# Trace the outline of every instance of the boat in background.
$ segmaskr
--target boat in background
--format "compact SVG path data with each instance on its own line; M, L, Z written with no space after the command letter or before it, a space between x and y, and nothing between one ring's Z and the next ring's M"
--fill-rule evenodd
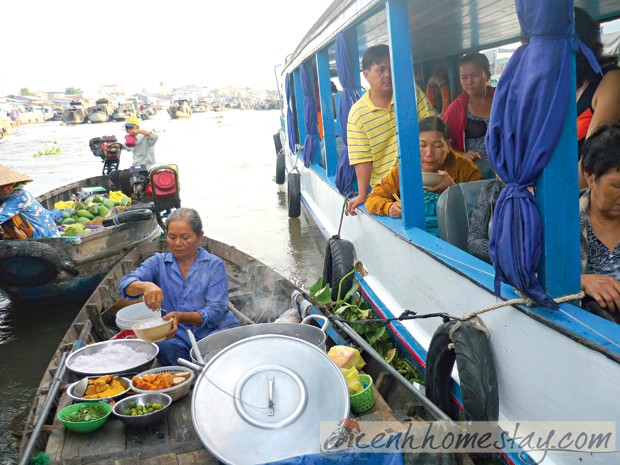
M93 123L105 122L109 121L111 117L114 112L114 105L107 99L98 99L95 106L88 108L87 112L89 121Z
M286 59L280 79L282 126L274 137L278 159L275 179L284 182L284 172L288 172L288 216L296 217L303 202L328 241L324 277L334 288L351 269L356 259L364 266L354 274L366 299L380 319L399 318L388 324L403 350L412 355L429 381L441 386L442 395L432 398L454 417L464 408L465 418L478 420L537 421L616 421L620 416L617 388L620 383L620 326L566 302L557 309L529 306L508 284L502 284L495 296L494 268L463 250L466 244L451 242L455 227L466 227L476 190L445 206L445 218L458 219L457 224L443 223L438 202L440 239L425 231L415 92L411 83L424 90L436 60L450 66L451 88L458 88L457 60L463 54L517 42L523 37L519 21L540 16L531 12L540 7L559 14L535 26L565 24L572 15L572 0L533 0L474 2L399 0L335 0ZM369 214L362 206L355 216L344 216L347 199L339 189L339 149L346 132L346 115L336 111L334 101L342 104L363 92L360 76L360 58L368 46L389 44L398 142L403 219ZM542 254L545 258L539 274L549 296L579 299L579 256L577 168L560 160L577 160L573 91L569 116L549 114L560 125L566 122L560 143L536 188L536 197L546 201L542 214L545 228ZM564 465L592 463L614 465L620 462L620 452L592 454L584 451L544 450L523 455L505 452L502 461L509 464L537 463ZM452 330L456 318L474 317L479 310L500 304L508 306L474 318L489 331L477 347L469 335L483 333L478 327L456 345L457 369L453 369L455 352L447 347L455 342ZM620 2L576 2L596 19L620 18ZM555 89L555 76L537 73L539 88ZM553 41L543 34L545 40L532 37L531 43L540 47ZM332 94L332 80L337 76L344 90ZM318 110L323 114L321 139L317 130ZM467 355L472 355L468 365L459 365ZM471 406L480 414L472 418Z
M177 119L190 118L193 112L191 103L186 99L177 99L171 104L167 111L172 119Z
M63 115L63 122L66 124L82 124L87 122L87 116L86 111L82 103L78 101L71 101L68 108L64 110Z

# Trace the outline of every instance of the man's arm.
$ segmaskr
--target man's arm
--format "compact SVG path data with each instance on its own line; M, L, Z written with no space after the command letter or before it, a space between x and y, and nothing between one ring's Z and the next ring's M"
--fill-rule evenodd
M349 202L347 208L349 214L356 216L355 210L359 205L363 204L366 200L370 186L370 181L372 170L372 162L365 162L354 165L355 170L358 183L358 195Z

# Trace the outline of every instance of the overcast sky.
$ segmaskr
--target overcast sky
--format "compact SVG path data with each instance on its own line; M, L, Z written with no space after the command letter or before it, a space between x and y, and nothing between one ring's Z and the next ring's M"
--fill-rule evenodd
M75 0L21 0L2 2L0 25L3 46L0 58L0 95L16 93L24 86L34 91L63 91L67 87L76 87L95 92L100 85L121 84L129 91L158 88L161 81L167 87L195 84L214 88L232 85L275 90L274 66L283 62L333 0L113 0L93 1Z

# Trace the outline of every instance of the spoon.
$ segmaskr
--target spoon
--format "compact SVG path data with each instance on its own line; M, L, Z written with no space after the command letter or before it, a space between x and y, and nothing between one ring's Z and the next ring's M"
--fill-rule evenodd
M73 394L78 397L83 397L88 387L88 381L89 381L88 377L85 377L78 381L75 385L73 389Z

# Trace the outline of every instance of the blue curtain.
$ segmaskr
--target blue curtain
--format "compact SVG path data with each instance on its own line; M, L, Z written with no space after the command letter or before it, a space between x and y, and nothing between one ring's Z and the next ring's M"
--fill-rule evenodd
M343 33L339 33L336 38L336 62L338 77L343 89L338 110L340 125L340 133L345 145L344 149L340 152L336 172L335 183L341 193L349 198L352 194L354 189L355 172L354 167L349 164L347 142L347 123L349 111L353 105L360 97L355 87L355 83L350 65L349 56Z
M308 71L309 62L301 66L300 71L301 85L304 98L303 107L307 134L304 143L303 154L304 164L307 168L311 165L313 156L317 147L319 139L318 128L318 120L316 103L316 99L314 93L315 82L314 77L314 73Z
M575 89L570 87L571 53L573 46L582 45L571 34L573 19L573 0L516 0L516 7L523 34L530 41L518 49L507 64L495 92L486 143L492 165L506 184L499 197L494 214L489 250L496 271L495 282L495 294L500 295L500 282L507 282L541 305L557 308L557 304L546 294L536 276L542 254L542 226L535 198L528 188L534 186L538 177L548 163L561 134L570 99L575 95Z
M296 153L295 147L296 143L295 120L293 114L292 105L292 101L291 82L293 78L293 75L287 73L285 80L285 91L287 103L287 114L286 118L287 124L287 136L289 148L292 154Z

